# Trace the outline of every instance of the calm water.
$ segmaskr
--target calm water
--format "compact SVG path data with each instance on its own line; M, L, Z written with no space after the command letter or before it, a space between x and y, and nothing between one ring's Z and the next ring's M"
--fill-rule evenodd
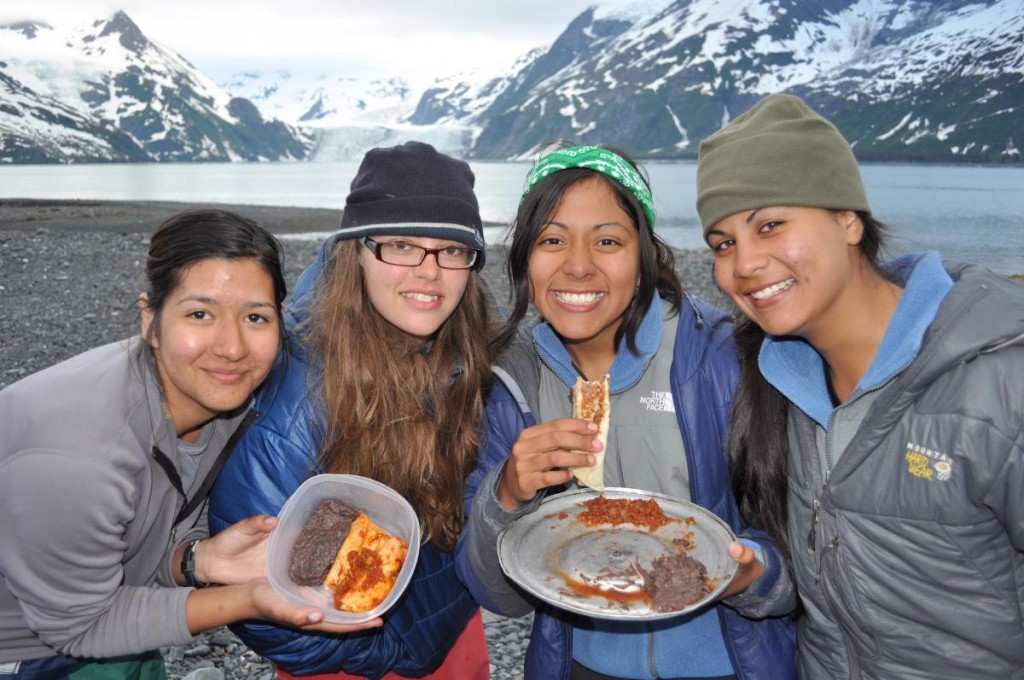
M1024 168L870 164L861 168L875 215L891 226L890 250L897 253L924 248L938 249L948 258L982 263L1001 273L1024 273ZM0 166L0 198L155 200L329 208L340 210L358 163L171 164L114 164L51 166ZM658 231L667 242L680 248L704 248L695 210L695 163L676 162L647 164L659 215ZM512 218L529 164L524 163L473 162L481 211L486 221L506 223ZM488 233L489 240L497 240L503 231L495 228Z

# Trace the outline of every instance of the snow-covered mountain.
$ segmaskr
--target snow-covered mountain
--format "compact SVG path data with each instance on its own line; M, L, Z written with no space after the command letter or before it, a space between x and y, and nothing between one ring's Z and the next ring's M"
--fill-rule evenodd
M553 44L525 55L504 73L445 77L423 88L386 86L387 97L376 96L380 83L352 83L344 98L335 93L328 96L330 115L317 122L326 142L315 152L318 159L361 149L367 141L436 136L447 129L447 150L481 159L529 158L535 146L557 139L616 144L646 158L694 158L701 140L766 94L783 90L799 94L837 123L863 160L905 160L990 162L1019 161L1024 133L1024 0L646 0L625 8L592 7L575 18ZM317 97L305 97L301 109L313 112ZM283 102L271 109L293 123ZM372 113L372 136L363 121ZM286 94L280 87L269 99Z
M123 12L79 30L27 23L0 27L0 162L310 159L357 160L370 148L418 138L452 154L479 159L529 159L538 145L560 139L620 145L642 158L695 158L700 141L769 92L796 92L838 125L862 160L1020 162L1024 131L1024 0L641 0L630 7L593 6L576 17L550 46L531 51L500 73L465 72L420 83L397 77L364 81L339 72L302 77L283 71L240 73L220 84L214 83L177 54L148 40Z
M472 145L473 130L447 120L445 125L422 125L414 122L416 107L428 85L411 83L402 78L369 79L325 73L300 78L283 69L270 72L249 71L236 74L221 84L223 88L256 104L263 113L311 131L315 140L308 159L330 161L359 160L369 148L398 144L411 139L427 142L452 153L462 153Z
M314 131L316 141L309 159L331 161L359 160L369 148L403 143L412 139L427 142L442 150L460 155L472 147L479 127L465 121L493 100L487 91L498 89L496 83L509 81L478 72L465 72L427 82L411 82L403 78L369 79L325 73L308 76L297 76L285 70L267 72L248 71L235 74L220 84L224 89L253 102L265 114ZM442 103L438 109L430 108L435 101Z
M313 142L310 133L278 121L266 120L253 103L227 93L178 54L147 39L127 15L121 12L82 28L58 29L42 23L18 23L0 28L0 162L149 161L180 160L260 160L305 158Z
M286 69L269 72L249 71L235 74L221 86L235 95L245 97L257 105L264 114L298 124L315 127L343 126L358 123L368 124L397 122L407 117L416 105L415 98L423 91L400 77L384 79L363 79L343 75L326 73L304 78L293 77Z
M482 129L470 153L477 157L516 157L540 142L567 138L587 142L613 142L645 157L695 157L699 141L769 92L787 91L802 95L817 109L834 120L864 160L953 160L996 161L1017 156L1003 154L1024 145L1024 2L1020 0L839 0L677 0L669 3L640 3L631 11L587 10L486 109L475 116Z

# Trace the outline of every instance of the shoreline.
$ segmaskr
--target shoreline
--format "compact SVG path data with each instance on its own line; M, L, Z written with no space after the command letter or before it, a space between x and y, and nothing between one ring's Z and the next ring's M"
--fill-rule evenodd
M61 231L149 234L161 223L175 213L192 208L216 208L236 212L252 219L276 235L334 230L342 210L291 207L161 201L123 201L80 199L17 199L0 199L0 231L46 229Z
M341 215L341 208L336 209L202 202L149 201L141 200L0 198L0 232L45 229L61 232L96 232L130 234L148 234L171 215L189 208L216 208L236 212L252 219L283 241L294 240L320 241L336 229ZM484 230L488 248L504 249L504 236L508 224L484 221ZM689 253L695 256L709 256L710 250L702 248L674 248L677 255ZM1020 272L1003 274L1014 280L1024 281L1024 262ZM709 298L721 306L722 301L716 290ZM706 289L698 285L698 294L706 293ZM689 283L684 270L684 285Z
M44 228L60 231L88 231L112 233L149 233L170 216L183 210L195 208L214 208L235 212L252 219L278 237L321 238L335 230L340 219L342 209L219 203L209 202L141 201L125 201L100 199L44 199L10 198L0 200L0 231L25 230ZM485 221L483 225L485 230L502 230L508 225Z
M279 238L284 252L284 269L289 292L300 274L318 254L323 238L335 230L342 210L208 203L84 200L0 199L0 315L12 322L0 327L0 389L20 378L89 349L133 335L137 316L136 301L143 289L145 253L150 232L170 216L187 208L210 207L234 211L257 222ZM711 249L691 250L675 249L676 265L686 290L724 309L731 306L714 284L711 274ZM510 293L504 265L507 248L504 244L487 242L488 256L481 275L499 307L507 306ZM503 227L498 224L486 224L484 230Z

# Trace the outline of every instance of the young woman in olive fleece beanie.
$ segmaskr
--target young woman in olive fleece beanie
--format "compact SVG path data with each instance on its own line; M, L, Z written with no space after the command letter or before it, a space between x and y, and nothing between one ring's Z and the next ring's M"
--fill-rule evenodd
M882 226L872 217L852 149L836 128L795 96L772 94L702 143L698 163L698 209L707 241L715 254L715 279L740 311L735 334L744 368L730 423L729 445L734 487L745 518L786 546L804 612L798 636L797 668L802 678L1009 678L1024 671L1024 287L978 266L945 262L934 252L915 253L881 264Z

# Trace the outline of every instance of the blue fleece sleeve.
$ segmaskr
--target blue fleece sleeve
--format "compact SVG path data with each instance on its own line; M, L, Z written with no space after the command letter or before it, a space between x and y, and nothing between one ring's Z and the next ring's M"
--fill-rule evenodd
M738 540L754 550L763 570L762 575L751 584L746 591L722 602L748 618L757 618L784 616L792 613L796 606L796 589L779 551L775 545L763 532L747 529Z
M479 606L455 576L454 553L440 551L424 545L409 587L391 610L384 614L382 628L345 635L323 635L260 622L245 622L230 627L250 648L290 672L300 675L341 671L360 676L379 677L391 671L410 676L422 675L438 667ZM289 496L314 470L318 443L310 440L308 405L304 397L304 379L285 383L273 399L265 398L256 401L261 416L243 436L221 474L211 494L210 525L214 533L246 517L261 513L276 515Z
M456 562L460 579L485 608L506 616L521 616L534 610L534 605L505 575L500 566L497 547L498 534L516 518L534 510L543 498L543 494L512 512L504 510L497 497L496 488L502 474L505 463L520 432L533 423L522 412L516 402L502 384L498 384L488 400L478 465L467 482L465 507L467 519L456 549Z

